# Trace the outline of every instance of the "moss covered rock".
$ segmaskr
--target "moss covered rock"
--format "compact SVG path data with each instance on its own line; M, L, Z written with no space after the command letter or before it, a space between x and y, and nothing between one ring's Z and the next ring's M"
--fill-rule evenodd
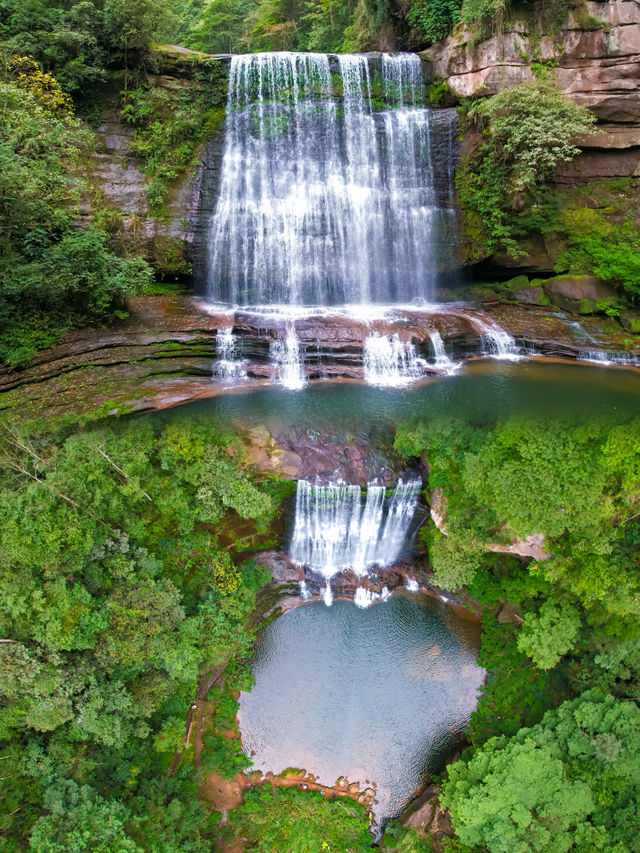
M591 275L561 275L546 280L542 285L552 304L558 307L576 314L590 314L598 312L598 303L605 302L609 303L614 302L617 298L616 290L601 279Z
M619 318L622 327L627 331L633 334L640 334L640 313L636 312L628 311L621 314Z

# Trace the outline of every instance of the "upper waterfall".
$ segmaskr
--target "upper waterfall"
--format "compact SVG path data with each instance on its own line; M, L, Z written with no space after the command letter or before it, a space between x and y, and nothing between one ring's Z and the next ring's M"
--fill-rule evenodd
M425 109L421 60L414 54L383 55L372 70L372 58L362 55L266 53L234 56L231 63L225 145L218 196L208 235L208 299L238 305L321 305L406 303L420 296L429 301L453 231L450 198L456 112ZM439 180L445 192L436 191Z

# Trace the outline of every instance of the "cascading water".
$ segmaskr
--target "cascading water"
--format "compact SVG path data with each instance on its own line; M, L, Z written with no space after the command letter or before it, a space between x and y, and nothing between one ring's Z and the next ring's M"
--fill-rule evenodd
M289 322L287 326L285 338L279 338L273 341L270 346L270 355L271 361L275 368L275 378L278 383L289 390L298 390L304 387L306 381L300 349L300 344L296 334L294 322Z
M216 337L216 352L217 358L214 368L214 375L226 382L241 379L247 376L242 360L238 358L239 354L237 341L233 333L233 326L218 330Z
M416 350L411 342L401 341L398 335L387 335L373 334L364 339L363 352L364 378L369 384L388 387L401 387L408 384L424 375L425 361L418 357Z
M637 356L629 353L621 352L615 352L600 350L580 350L577 355L577 360L598 364L604 366L610 366L614 365L625 366L640 366L640 361Z
M420 480L411 479L405 483L400 480L391 498L387 499L385 487L372 484L368 485L364 502L361 487L352 485L316 485L304 480L298 480L294 529L289 549L290 558L299 565L308 567L329 579L341 570L350 569L361 575L366 574L368 567L390 565L400 556L410 536L422 484ZM331 588L327 583L328 596Z
M430 331L430 340L434 353L434 367L447 373L452 373L459 369L460 363L453 362L450 357L446 354L444 343L440 334L437 330Z
M372 78L368 57L361 55L331 57L319 54L269 53L232 57L225 148L218 200L209 233L208 299L242 305L327 305L407 302L416 297L431 298L438 271L439 229L448 216L438 204L432 152L444 130L450 141L455 111L440 111L436 121L431 110L422 108L423 88L421 60L415 55L383 55L380 71ZM377 112L382 100L389 109Z
M477 328L482 339L482 351L484 355L500 360L517 361L522 357L517 346L515 339L494 320L487 317L482 318L474 314L470 319Z

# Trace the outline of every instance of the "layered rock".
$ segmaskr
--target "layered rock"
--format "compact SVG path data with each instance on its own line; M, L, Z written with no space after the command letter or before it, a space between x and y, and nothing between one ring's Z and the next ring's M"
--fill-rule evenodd
M591 108L602 122L632 124L640 122L640 101L636 95L640 76L640 12L636 0L607 0L607 2L586 2L586 9L573 9L559 32L540 35L540 22L535 14L510 26L510 30L477 43L473 32L460 27L446 40L433 46L421 54L432 75L445 79L457 96L491 95L533 79L532 63L553 65L556 79L563 92L574 101ZM610 128L611 144L606 147L625 148L637 146L637 128L630 128L631 133L622 133Z

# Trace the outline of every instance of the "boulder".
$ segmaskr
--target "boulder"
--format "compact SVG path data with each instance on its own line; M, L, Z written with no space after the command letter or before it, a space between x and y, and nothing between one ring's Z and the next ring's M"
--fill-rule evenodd
M524 304L539 305L546 305L549 303L549 299L544 292L542 286L530 286L522 288L513 292L512 297L518 302Z
M628 332L635 334L640 334L640 313L629 311L620 314L619 320L623 328Z
M575 314L589 314L597 312L597 302L617 299L617 294L614 288L595 276L589 275L560 275L545 281L543 286L553 305Z
M529 287L529 278L525 275L518 275L503 283L503 287L509 290L517 291L525 289Z

